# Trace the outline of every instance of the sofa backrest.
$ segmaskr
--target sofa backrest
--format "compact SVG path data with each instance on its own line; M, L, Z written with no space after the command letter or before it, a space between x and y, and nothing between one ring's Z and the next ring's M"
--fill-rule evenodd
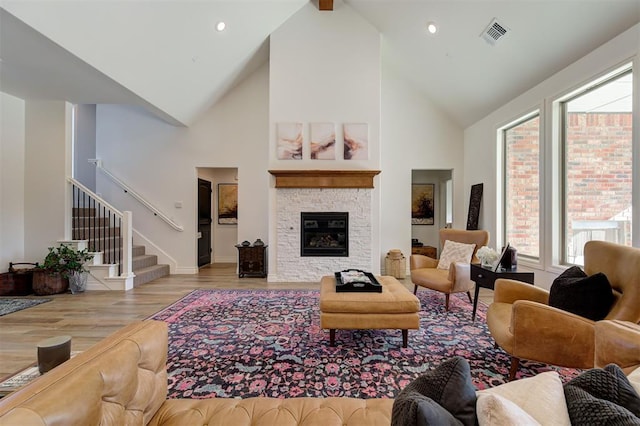
M87 425L92 424L143 425L147 424L165 400L167 395L167 324L159 321L140 321L131 324L111 335L97 344L43 375L24 387L0 400L0 425Z
M584 247L584 271L589 276L599 272L603 273L608 279L616 296L616 301L606 319L628 321L635 323L640 323L640 249L613 243L593 240L586 243Z

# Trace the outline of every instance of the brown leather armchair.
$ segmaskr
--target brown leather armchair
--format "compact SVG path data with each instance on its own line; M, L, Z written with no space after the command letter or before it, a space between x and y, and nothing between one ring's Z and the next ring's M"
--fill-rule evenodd
M471 303L470 291L476 284L470 280L470 268L468 263L452 263L448 269L437 269L439 261L423 255L410 255L410 261L411 279L414 284L414 294L416 294L419 286L445 293L445 309L449 311L449 298L451 293L466 292ZM472 255L471 263L480 263L475 254L479 248L488 244L489 240L489 232L484 230L471 230L441 229L439 233L441 248L446 240L469 244L476 244Z
M611 320L596 321L595 328L595 355L594 366L598 368L602 368L611 363L615 363L628 375L637 368L640 368L640 325L625 321Z
M510 380L514 379L521 359L532 360L565 367L586 369L594 367L595 333L596 322L553 307L548 305L549 294L547 290L514 280L498 279L495 284L494 299L487 312L487 322L489 330L498 346L511 355ZM605 320L613 320L626 321L637 324L640 320L640 249L602 241L588 241L584 247L585 264L584 269L588 276L600 272L606 275L613 289L615 300Z

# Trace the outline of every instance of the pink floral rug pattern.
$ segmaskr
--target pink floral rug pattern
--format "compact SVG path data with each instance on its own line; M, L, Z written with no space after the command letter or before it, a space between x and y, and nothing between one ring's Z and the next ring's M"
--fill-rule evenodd
M444 360L457 355L469 360L474 385L480 389L505 383L508 376L510 358L503 350L495 349L485 321L486 306L480 303L475 322L471 321L471 305L465 295L452 297L449 313L444 311L444 299L441 294L426 290L417 292L421 302L421 329L409 331L409 348L402 348L401 330L336 330L336 347L329 347L329 331L319 328L319 292L300 290L196 290L153 316L169 324L169 398L249 397L254 396L285 397L310 396L314 397L345 396L363 398L395 397L404 386L424 372L434 368ZM567 381L580 371L523 361L517 377L523 377L554 369Z

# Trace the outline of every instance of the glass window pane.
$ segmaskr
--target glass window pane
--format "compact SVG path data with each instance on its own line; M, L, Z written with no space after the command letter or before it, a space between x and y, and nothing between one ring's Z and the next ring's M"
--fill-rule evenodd
M539 160L540 154L539 131L539 115L518 124L504 131L505 155L505 241L517 249L519 255L538 259L540 254L539 239L540 221Z
M632 152L632 74L628 72L566 102L564 106L564 151L565 155L564 174L564 231L565 263L583 265L583 247L588 240L603 240L631 246Z

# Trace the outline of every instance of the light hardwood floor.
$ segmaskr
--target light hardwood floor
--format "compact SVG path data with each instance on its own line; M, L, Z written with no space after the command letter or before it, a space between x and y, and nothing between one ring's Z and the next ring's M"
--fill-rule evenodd
M147 318L195 289L220 289L224 288L241 289L319 289L318 283L268 283L264 278L237 278L235 264L215 264L201 269L197 275L173 275L155 280L126 292L104 291L91 291L80 294L64 294L49 296L39 296L53 299L53 301L0 317L0 378L10 375L36 362L36 346L39 341L53 336L68 335L72 337L72 351L80 351L84 350L118 329L133 321ZM480 300L490 304L493 293L489 290L481 289ZM401 281L413 292L413 286L409 277Z

